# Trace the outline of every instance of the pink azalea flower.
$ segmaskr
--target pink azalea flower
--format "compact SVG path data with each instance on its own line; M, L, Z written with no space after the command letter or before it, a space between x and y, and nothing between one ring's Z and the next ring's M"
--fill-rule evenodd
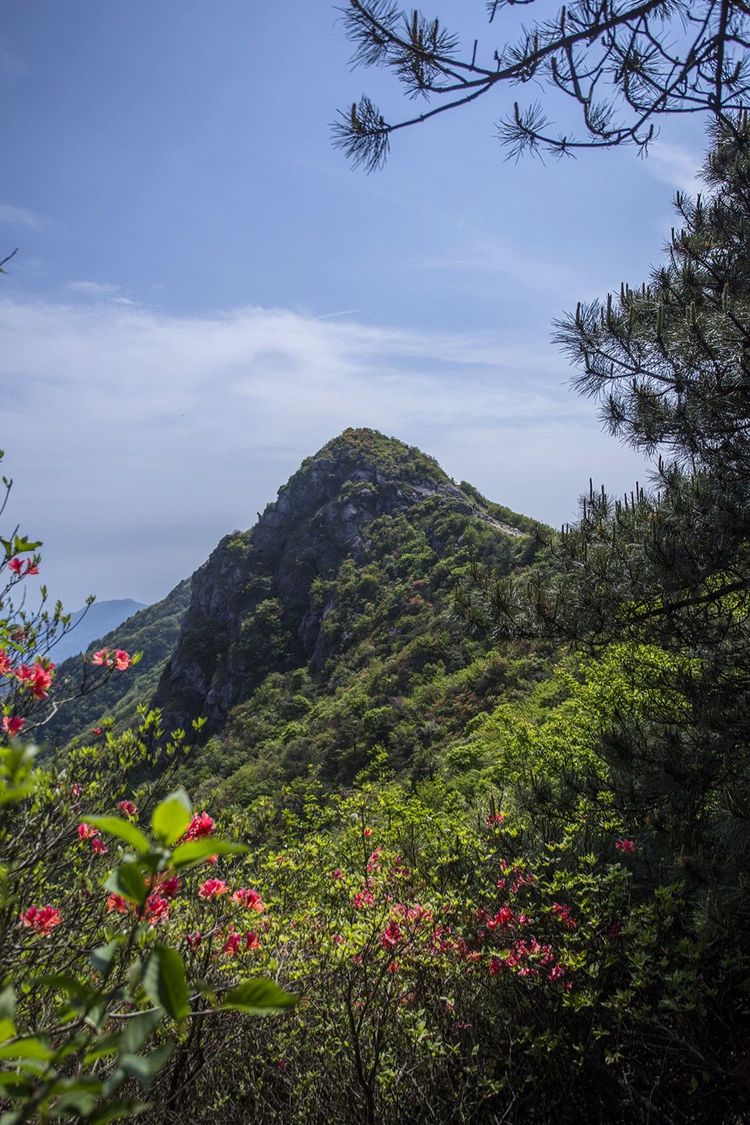
M230 931L224 944L222 952L229 955L235 955L239 950L242 943L242 936L239 932Z
M4 715L2 722L2 728L4 732L10 736L14 736L22 730L25 724L25 719L21 717Z
M179 892L181 885L181 879L177 876L172 876L161 881L157 888L161 895L168 899L174 899Z
M500 812L490 813L486 818L485 822L488 827L500 826L505 822L506 816Z
M487 920L487 928L493 930L501 926L506 927L512 924L515 919L513 912L509 906L505 905L500 908L495 916Z
M185 833L182 838L182 842L187 842L205 837L211 836L214 830L215 824L212 818L204 811L193 816Z
M107 666L109 663L109 650L106 648L102 648L94 653L91 660L92 665L99 666Z
M132 662L130 655L125 651L120 649L116 649L114 655L114 665L117 670L127 670L130 666Z
M121 800L117 802L117 806L127 817L134 818L138 816L138 808L131 800Z
M552 905L552 911L568 929L575 929L577 925L576 919L572 916L571 907L554 902Z
M628 854L636 853L637 847L632 839L623 838L615 841L615 849L623 853Z
M168 918L170 905L167 899L152 892L148 897L145 904L145 920L152 925Z
M61 923L62 919L59 911L48 904L42 907L31 907L20 914L20 920L25 927L32 928L38 935L49 936L53 928Z
M233 901L254 912L261 913L266 909L259 892L251 888L240 888L232 896Z
M228 885L222 880L213 878L205 881L199 889L199 896L204 899L215 898L228 893Z
M394 921L391 921L381 936L380 943L383 948L392 949L402 940L402 933L397 923Z
M17 555L8 561L8 568L18 576L20 576L23 568L23 561Z
M202 941L202 936L200 932L196 931L186 935L186 941L190 949L195 949L199 947Z
M108 850L107 846L99 836L95 836L91 841L92 850L95 854L100 855L107 854Z
M82 821L77 828L77 834L81 840L91 839L99 835L99 830L96 828L89 825Z
M127 901L116 893L113 893L108 896L106 904L108 912L127 913L128 909L128 905Z

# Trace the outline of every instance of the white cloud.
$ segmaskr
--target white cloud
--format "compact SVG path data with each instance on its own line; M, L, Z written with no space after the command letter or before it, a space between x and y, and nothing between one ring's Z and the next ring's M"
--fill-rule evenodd
M700 192L705 192L706 188L698 174L703 161L703 152L680 144L660 140L656 140L649 147L648 154L644 159L644 167L657 179L680 191L694 195Z
M46 224L46 220L41 216L27 208L8 204L0 203L0 223L15 226L21 226L37 230L42 229Z
M105 283L89 280L72 280L67 283L66 287L71 293L80 295L91 299L127 305L134 305L138 303L123 295L121 287L110 283Z
M409 332L277 309L245 308L210 317L184 317L103 300L81 304L20 303L0 300L0 331L3 335L5 471L17 478L11 516L45 541L46 580L72 607L87 592L152 600L203 561L219 536L235 527L248 527L301 460L347 426L372 426L435 454L453 476L471 480L494 499L553 523L572 516L577 496L590 474L617 489L630 484L641 463L600 432L590 406L565 388L566 370L550 345L532 347L489 335Z

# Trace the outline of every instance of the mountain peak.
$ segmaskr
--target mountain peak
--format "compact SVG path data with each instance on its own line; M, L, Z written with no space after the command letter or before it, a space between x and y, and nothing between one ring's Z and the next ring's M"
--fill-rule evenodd
M222 726L231 708L253 691L267 673L306 664L319 671L332 653L324 625L327 607L316 600L315 591L335 577L346 560L358 567L376 564L386 536L390 553L397 556L418 524L428 556L437 558L472 525L482 524L491 533L518 536L519 530L499 523L479 497L459 489L434 460L418 449L371 429L350 427L304 461L250 531L227 536L193 577L191 601L174 655L161 680L156 698L169 722L181 725L200 714L208 718L208 732ZM455 529L446 534L447 519L456 518Z

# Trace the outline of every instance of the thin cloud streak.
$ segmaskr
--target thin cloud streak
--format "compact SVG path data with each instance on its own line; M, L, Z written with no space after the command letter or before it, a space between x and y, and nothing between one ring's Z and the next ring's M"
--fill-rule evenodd
M38 231L44 228L47 222L44 217L27 208L4 203L0 203L0 223L12 226L29 228Z

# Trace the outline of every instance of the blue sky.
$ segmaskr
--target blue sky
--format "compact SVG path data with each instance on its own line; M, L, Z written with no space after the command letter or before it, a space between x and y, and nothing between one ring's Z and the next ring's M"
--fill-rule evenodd
M595 407L567 389L570 372L549 341L551 321L566 308L648 275L672 223L673 190L692 187L704 144L699 123L667 123L647 162L628 151L592 154L566 161L508 163L492 132L504 104L485 102L396 138L387 169L373 176L353 171L329 141L335 111L368 91L395 117L401 99L385 76L349 69L350 46L329 0L279 0L274 5L237 0L131 0L126 6L79 0L8 0L0 27L3 177L0 189L0 248L21 248L0 288L4 468L16 481L8 517L44 541L44 575L52 593L74 609L87 593L154 601L203 560L224 532L249 526L302 459L347 425L372 425L431 452L456 479L468 479L494 499L551 523L571 518L590 474L613 490L628 488L643 466L598 429ZM425 8L488 43L483 2L453 0Z

